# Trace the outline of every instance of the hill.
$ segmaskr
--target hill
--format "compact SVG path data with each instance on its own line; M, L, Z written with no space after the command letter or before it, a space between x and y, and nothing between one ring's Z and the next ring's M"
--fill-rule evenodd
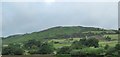
M95 35L105 34L116 33L116 30L109 30L98 28L90 27L76 26L59 26L57 27L53 27L42 31L29 33L18 35L13 35L3 38L2 37L3 43L4 44L16 43L20 43L33 39L41 40L48 39L54 39L69 38L80 38L81 37L82 38L83 37Z

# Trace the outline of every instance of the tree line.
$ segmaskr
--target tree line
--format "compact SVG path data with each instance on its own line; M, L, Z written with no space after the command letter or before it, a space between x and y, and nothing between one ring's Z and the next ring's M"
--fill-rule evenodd
M83 56L81 57L92 56L103 56L114 57L119 55L120 51L120 44L116 44L116 45L115 47L111 47L108 45L107 45L103 48L99 47L99 40L95 38L87 38L89 39L84 38L82 39L78 40L80 41L75 41L70 45L72 46L64 46L60 48L56 49L54 48L56 47L54 47L52 42L44 42L33 39L34 40L30 40L22 44L23 43L13 44L9 44L8 46L4 47L3 47L2 51L2 55L25 55L40 54L70 54L71 56L72 57Z

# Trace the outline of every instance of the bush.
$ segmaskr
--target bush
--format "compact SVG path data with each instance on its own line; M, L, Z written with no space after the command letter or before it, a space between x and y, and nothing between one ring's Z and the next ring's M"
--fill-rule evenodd
M116 46L115 47L111 47L106 50L106 57L119 57L120 51L120 44L116 44Z
M111 39L108 35L105 39L105 40L110 41L111 41Z
M106 56L115 56L115 53L116 51L114 47L109 47L111 48L108 48L106 52Z
M98 47L99 46L98 42L99 44L99 40L95 38L90 38L85 41L86 42L86 46L91 47Z
M43 43L41 47L40 45L38 52L36 53L41 54L52 54L54 50L54 48L52 44L48 43Z
M70 54L71 49L70 48L69 46L65 46L63 47L59 49L58 48L57 54Z
M8 47L3 47L2 54L3 55L22 55L24 52L25 51L21 48L13 45L9 45Z
M41 41L38 41L34 39L32 40L30 40L25 43L24 42L24 47L27 49L36 49L36 48L41 46Z
M78 41L74 41L71 46L71 49L83 49L81 48L86 47Z
M102 53L104 53L104 49L102 48L85 48L83 49L78 50L74 50L71 52L71 56L74 57L90 57L90 56L94 57L95 56L96 57L105 55Z
M108 43L107 45L105 45L104 49L106 49L106 51L109 47Z
M120 44L116 44L115 48L116 50L120 50Z
M87 48L81 49L88 54L90 54L99 55L104 53L104 49L102 48L95 48L89 47L91 48Z
M37 50L29 50L29 52L27 53L34 54L38 54Z
M71 55L74 55L72 56L77 55L81 56L82 54L82 56L87 54L86 53L86 52L82 50L72 50L71 53Z

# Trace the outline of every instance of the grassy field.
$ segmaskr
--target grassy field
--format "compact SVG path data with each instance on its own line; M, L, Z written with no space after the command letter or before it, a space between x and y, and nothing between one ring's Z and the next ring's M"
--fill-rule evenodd
M59 48L65 46L69 46L73 43L71 42L78 41L82 38L73 38L73 40L67 39L53 39L48 42L54 41L52 42L60 42L56 44L54 44L55 49L56 48ZM110 35L105 35L103 36L107 36L111 37L112 41L108 41L100 40L99 45L104 47L107 43L108 45L113 47L114 46L118 43L118 35L116 34L112 34Z
M60 42L56 44L54 44L55 49L56 48L60 48L64 46L71 46L72 42L77 41L81 40L79 39L81 38L73 38L73 40L67 39L53 39L48 41L50 42L54 41L52 42Z
M55 44L54 45L55 48L59 48L65 46L69 46L73 43L71 42L78 41L82 38L72 38L72 40L69 39L71 38L65 39L61 39L63 38L59 39L52 39L47 42L53 42L51 41L56 42L60 42ZM99 46L105 46L107 44L110 46L116 46L114 45L118 43L118 34L111 34L109 35L104 35L104 37L108 36L111 37L112 41L108 41L100 40L99 44L101 45Z
M103 35L105 36L109 36L110 37L112 41L100 41L99 44L103 46L105 46L107 44L110 46L115 46L118 42L118 34L111 34L109 35Z
M103 46L108 45L113 47L119 42L117 41L106 41L108 42L104 41L100 41L102 42L99 42L100 46Z
M118 34L111 34L109 35L105 35L103 36L108 36L112 38L113 39L119 40L118 39Z

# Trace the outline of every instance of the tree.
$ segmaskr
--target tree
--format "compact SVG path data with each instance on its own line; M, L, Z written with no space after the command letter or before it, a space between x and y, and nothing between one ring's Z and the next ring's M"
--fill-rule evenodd
M120 44L116 44L115 48L117 53L118 53L119 56L120 52Z
M102 57L104 56L100 56L104 53L104 49L102 48L84 48L82 49L76 50L72 50L71 53L72 57Z
M99 45L99 40L95 38L87 38L89 39L84 38L82 39L81 39L78 41L74 41L72 45L70 46L74 49L81 49L85 47L98 47Z
M86 55L88 54L84 51L80 50L73 50L70 52L71 56L72 57L88 57Z
M105 39L108 41L111 41L111 39L108 35Z
M109 47L108 43L107 45L105 45L104 49L106 49L106 51Z
M107 49L106 54L106 56L111 57L119 57L120 51L120 44L116 44L116 46L115 47L111 47Z
M9 45L8 47L3 47L2 51L2 55L22 55L24 52L25 51L21 48L17 46L13 45Z
M88 39L84 38L79 40L80 44L85 45L86 45L86 40Z
M71 50L69 46L65 46L63 47L59 49L58 49L57 53L60 54L70 54L70 53Z
M116 50L120 50L120 44L116 44L115 48Z
M99 45L99 40L95 38L90 38L86 40L86 46L91 47L98 47Z
M84 43L83 45L80 41L74 41L71 46L72 49L82 49L84 47Z
M36 53L41 54L52 54L54 50L53 44L47 43L48 42L44 43L43 43L41 47L40 45L38 52Z
M34 39L28 41L24 44L25 48L29 49L33 48L37 48L37 47L41 46L41 42Z
M116 51L114 47L109 47L111 48L108 48L106 52L106 56L112 57L116 55L114 54Z

